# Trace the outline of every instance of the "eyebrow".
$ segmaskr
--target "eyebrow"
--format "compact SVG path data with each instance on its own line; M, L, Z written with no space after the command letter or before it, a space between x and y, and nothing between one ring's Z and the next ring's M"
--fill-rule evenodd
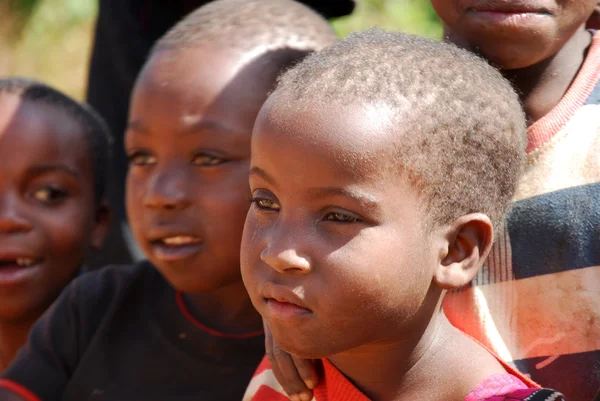
M317 199L338 196L346 197L360 203L364 207L372 211L379 211L380 207L379 203L375 197L358 190L345 188L333 187L326 187L322 188L314 188L309 190L310 197Z
M275 187L277 186L273 178L268 175L265 171L258 167L253 167L250 169L249 176L256 175L260 177L265 181L271 185Z
M133 121L128 121L126 128L126 130L131 130L139 132L144 134L148 133L148 130L141 120L131 120Z
M194 134L203 131L216 131L226 133L237 133L238 131L231 128L219 121L212 119L202 119L182 129L179 133L181 135L185 135ZM127 126L127 130L132 130L142 134L148 134L150 131L146 125L140 120L133 120L128 122Z
M194 123L189 126L184 128L180 133L184 135L189 134L193 134L202 131L214 131L226 133L236 133L237 131L217 120L211 119L203 119L199 121Z
M62 164L45 164L43 165L38 165L34 166L29 169L29 173L32 175L41 175L46 173L59 172L63 172L71 176L76 179L79 179L81 176L79 172L66 165Z

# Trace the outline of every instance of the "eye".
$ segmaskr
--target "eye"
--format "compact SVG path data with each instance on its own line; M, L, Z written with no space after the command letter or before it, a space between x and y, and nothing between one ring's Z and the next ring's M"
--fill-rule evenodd
M33 198L40 202L50 204L59 202L66 198L68 195L67 191L64 190L57 187L51 186L45 186L47 187L40 188L36 190L32 193Z
M273 211L277 211L281 210L279 205L275 200L266 198L258 198L256 197L252 199L253 204L256 205L257 208L261 210Z
M213 166L221 164L225 162L225 161L226 160L221 157L203 153L200 153L195 156L192 161L192 164L199 166Z
M138 166L143 166L152 165L156 164L157 158L153 155L147 152L136 152L128 156L129 162L131 165Z
M324 218L323 219L324 221L328 221L340 223L354 223L362 221L359 218L352 215L347 214L338 212L332 212L327 214L326 214Z

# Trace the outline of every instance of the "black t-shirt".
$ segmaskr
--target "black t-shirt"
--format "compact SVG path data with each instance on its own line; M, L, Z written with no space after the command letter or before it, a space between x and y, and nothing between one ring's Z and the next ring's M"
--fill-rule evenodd
M125 180L128 162L123 149L124 133L128 111L130 95L136 78L147 58L151 48L158 39L179 20L198 7L210 2L210 0L100 0L99 14L95 31L95 36L90 65L87 100L106 120L115 138L112 149L114 172L109 189L111 193L111 202L114 209L115 217L110 234L103 250L94 254L88 263L91 268L98 268L109 264L122 263L130 263L134 260L135 246L128 236L124 203ZM298 0L317 11L327 18L337 17L351 13L354 7L354 0Z
M43 401L77 401L88 400L202 401L240 401L254 371L264 354L264 337L262 333L234 336L211 334L190 316L181 297L147 261L134 265L108 267L102 270L85 274L67 287L53 306L34 326L27 344L4 374L1 387L6 388L15 383L29 390Z

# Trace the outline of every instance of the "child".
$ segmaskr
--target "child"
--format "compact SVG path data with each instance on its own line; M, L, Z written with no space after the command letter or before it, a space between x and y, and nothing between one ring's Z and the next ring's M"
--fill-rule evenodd
M190 12L212 0L98 0L98 14L90 63L87 97L88 102L97 109L106 120L116 138L113 148L113 161L116 173L111 181L116 224L101 252L94 253L89 267L96 268L110 263L130 263L143 257L131 239L125 211L125 180L128 162L123 149L123 135L126 125L130 96L136 77L143 66L154 43L165 34L168 29ZM333 1L313 0L299 0L327 18L339 17L351 13L354 6L354 0L337 0Z
M322 359L322 380L315 390L315 400L478 400L528 396L532 399L562 399L559 393L537 389L451 325L440 308L444 293L467 284L477 273L493 242L493 226L500 221L513 193L524 162L525 120L516 94L498 72L478 58L456 47L413 36L372 31L352 36L315 54L285 74L259 114L253 131L250 176L253 204L248 214L241 249L242 276L253 303L264 318L281 348L297 357ZM286 400L281 389L274 381L266 359L251 383L244 400Z
M586 21L593 26L598 0L566 1L521 1L433 0L433 5L446 25L449 41L474 51L501 67L503 75L513 82L521 96L529 122L526 171L516 191L514 206L488 260L470 287L446 297L443 307L452 323L490 348L541 384L558 388L572 401L590 401L600 385L600 201L600 113L600 34L585 30Z
M5 374L4 390L27 400L127 399L132 400L239 400L264 352L261 318L252 307L239 273L239 250L244 218L249 204L248 174L251 127L280 70L309 52L335 40L327 21L305 6L289 0L221 0L205 6L184 19L158 43L137 82L133 93L125 146L131 164L127 184L127 208L134 235L150 263L113 267L88 274L72 284L34 329L28 345Z
M521 96L529 122L526 171L516 191L514 206L506 221L506 230L500 235L487 263L474 281L473 286L446 299L444 307L451 322L489 347L543 385L550 385L562 391L571 401L590 401L600 385L600 203L600 62L600 35L586 30L584 26L598 4L597 0L567 1L545 1L493 2L434 0L433 4L447 27L450 40L479 54L501 67L503 75L513 82Z
M106 233L109 215L104 199L109 149L109 134L103 122L92 110L42 83L20 78L2 78L0 85L0 371L4 371L23 345L33 324L58 296L63 289L78 273L89 250L101 246Z

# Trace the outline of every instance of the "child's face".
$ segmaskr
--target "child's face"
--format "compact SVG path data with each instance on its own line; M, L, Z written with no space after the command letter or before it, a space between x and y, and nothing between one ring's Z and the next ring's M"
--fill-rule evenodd
M221 49L195 48L161 51L153 56L143 71L133 93L126 140L126 151L130 159L127 187L127 209L133 233L146 256L176 289L187 292L206 292L240 281L239 262L239 249L244 219L249 206L248 174L251 132L254 121L272 83L250 67L243 67L239 56L233 56Z
M393 152L392 124L382 109L348 108L342 112L334 108L316 108L295 114L273 106L270 99L258 117L253 135L250 181L254 202L248 213L242 244L241 266L243 279L254 305L269 324L275 337L284 350L303 357L326 357L364 345L411 337L411 329L425 321L420 311L430 304L428 296L438 256L433 250L428 232L424 227L419 196L389 165Z
M531 0L509 1L459 0L432 0L432 4L441 18L448 27L448 32L451 40L480 54L505 69L516 69L528 67L548 58L557 53L575 32L583 26L595 7L597 0Z
M106 220L100 220L94 196L94 181L87 143L80 125L57 108L39 102L23 101L19 96L0 93L0 198L0 320L34 318L46 309L81 266L85 254L91 244L100 246L106 225Z

